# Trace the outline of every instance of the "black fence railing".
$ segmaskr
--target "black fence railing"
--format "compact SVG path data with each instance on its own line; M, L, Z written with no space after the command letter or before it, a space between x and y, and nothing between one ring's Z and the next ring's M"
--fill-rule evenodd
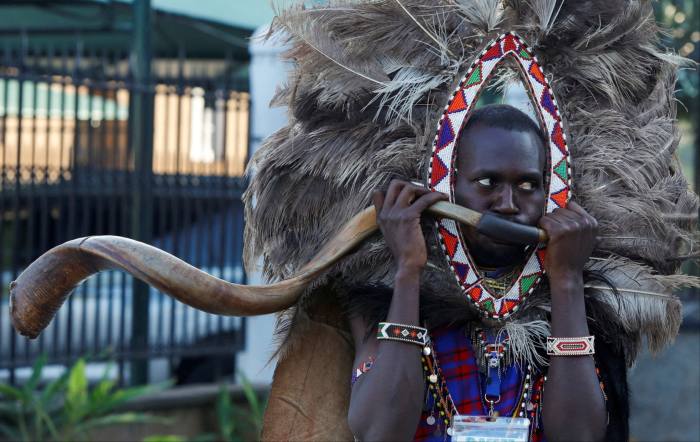
M0 49L0 287L0 381L18 382L16 369L30 365L39 353L46 353L49 363L66 364L83 355L118 361L120 379L125 380L125 366L140 359L166 358L172 371L185 383L207 357L220 358L214 370L231 372L235 353L244 346L245 319L213 316L182 305L151 288L148 297L148 318L131 318L134 297L132 277L118 272L105 272L78 287L50 325L37 340L28 341L10 327L7 296L9 283L34 259L49 248L76 237L107 234L129 236L142 208L132 205L135 182L148 186L153 219L153 244L214 275L233 282L246 282L241 262L243 219L241 196L245 183L243 172L248 153L248 119L249 99L245 84L236 83L241 66L228 60L193 61L186 58L153 61L153 84L137 84L132 80L128 54L87 53L78 47L71 51ZM131 95L145 91L153 98L153 171L137 177L130 142ZM132 335L136 321L147 320L149 325L145 344L136 345Z

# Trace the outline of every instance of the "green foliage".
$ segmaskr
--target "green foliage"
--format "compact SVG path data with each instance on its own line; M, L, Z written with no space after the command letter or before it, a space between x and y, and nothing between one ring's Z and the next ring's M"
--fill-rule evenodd
M144 413L124 412L116 412L117 408L132 399L168 388L168 383L119 389L113 380L109 379L107 369L100 381L91 390L85 372L86 364L84 359L80 359L65 373L41 389L39 387L46 358L42 356L35 362L30 379L21 388L0 383L0 435L12 441L77 441L86 440L89 431L102 426L141 423L165 422L163 418L157 418Z
M229 391L225 384L221 386L216 405L218 429L218 434L203 434L190 442L197 442L222 441L227 442L239 442L247 440L259 440L263 419L266 401L260 398L246 377L241 376L241 385L246 401L246 406L240 406L232 403Z
M241 375L241 387L246 400L246 406L237 405L232 402L229 390L226 384L222 385L219 391L216 405L217 433L204 433L191 439L187 439L174 435L158 435L145 438L143 442L239 442L253 440L260 440L260 436L266 404L266 398L261 398L247 379Z
M241 383L244 394L247 400L248 408L243 414L244 419L254 430L256 436L259 436L262 429L264 414L266 407L266 399L262 402L252 386L245 376L241 376Z
M145 438L142 442L186 442L186 439L176 435L154 435L156 436L150 436Z

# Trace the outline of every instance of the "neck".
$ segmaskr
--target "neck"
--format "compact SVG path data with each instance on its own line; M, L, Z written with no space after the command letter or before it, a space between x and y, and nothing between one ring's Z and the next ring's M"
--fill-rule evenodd
M492 279L499 279L509 277L515 273L518 267L514 266L506 266L504 267L498 267L494 268L486 267L478 267L478 270L484 277Z

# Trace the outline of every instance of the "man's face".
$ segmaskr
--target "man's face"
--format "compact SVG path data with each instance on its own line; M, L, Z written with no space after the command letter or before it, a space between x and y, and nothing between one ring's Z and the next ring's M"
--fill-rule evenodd
M546 198L543 183L545 156L541 141L531 132L527 132L490 127L482 124L477 124L461 134L458 146L455 191L456 203L483 213L489 212L518 223L535 226L543 213ZM521 263L525 259L524 246L508 244L494 240L477 232L473 227L462 225L462 231L470 252L477 265L484 267L503 267Z

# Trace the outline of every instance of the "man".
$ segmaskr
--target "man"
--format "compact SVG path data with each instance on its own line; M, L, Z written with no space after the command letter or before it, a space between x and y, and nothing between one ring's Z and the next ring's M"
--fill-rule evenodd
M264 142L250 163L255 174L246 193L246 251L250 268L262 260L266 276L275 281L294 276L357 213L371 204L371 192L378 187L388 191L376 201L382 206L384 234L372 237L306 290L300 303L282 315L279 330L283 342L265 420L263 440L346 440L384 437L408 439L447 431L441 400L450 397L463 414L509 413L523 373L511 367L532 365L526 403L520 409L553 440L584 428L575 438L599 439L604 429L608 440L627 439L625 363L631 366L644 341L656 352L674 340L681 320L680 303L671 293L697 227L686 221L696 215L698 204L672 155L678 141L673 93L677 67L660 46L651 3L602 0L567 2L544 14L539 1L456 2L448 0L355 1L311 7L306 3L280 12L274 23L289 36L292 71L274 101L289 108L289 123ZM458 125L441 124L461 113L450 113L458 86L474 101L494 66L507 66L493 42L503 42L501 55L519 64L518 73L546 120L550 157L564 155L571 168L548 164L548 211L566 205L568 191L598 222L597 242L592 228L566 227L587 218L574 204L547 216L526 217L531 183L510 184L513 207L501 208L506 217L540 225L552 236L546 268L549 273L512 311L506 321L483 321L484 311L470 312L470 307L492 307L491 316L509 307L464 292L469 289L439 246L446 246L443 221L423 223L422 238L416 227L425 192L403 183L387 185L393 176L408 179L451 168L452 153L443 155L441 164L426 155L442 136L451 150ZM469 250L493 297L503 293L522 264L522 252L461 229ZM487 195L500 195L501 184L488 176L469 182L463 157L483 158L482 150L495 153L490 145L461 146L457 177L439 178L440 192L449 187L455 202L496 213ZM547 368L528 345L547 337L586 336L595 335L595 357L551 356ZM432 345L420 350L405 343L365 340L362 333L377 334L376 323L398 319L429 329ZM607 401L595 388L591 360L597 362ZM491 156L519 168L531 154L513 163L510 151ZM502 363L481 351L481 345L504 352ZM585 304L582 300L581 264L595 248L586 263ZM479 387L505 393L483 400ZM348 371L363 372L351 390ZM397 377L390 379L386 361L403 362L393 366ZM549 375L542 395L537 395L545 369ZM427 265L421 257L423 238L427 247ZM492 361L502 376L488 375ZM610 421L604 418L601 403L606 403ZM505 133L529 133L528 129L516 128ZM420 273L420 301L415 278ZM528 48L516 43L515 31ZM466 113L464 101L455 107ZM353 318L350 337L347 317ZM396 434L382 433L383 425Z
M576 202L542 217L545 199L543 178L546 160L542 134L529 117L513 107L502 105L485 107L474 112L463 131L458 146L458 170L455 191L458 204L486 213L491 213L522 224L539 225L550 236L545 264L551 295L551 335L559 337L590 336L584 301L584 266L592 251L596 238L597 222ZM416 432L424 401L425 389L420 349L408 343L367 338L367 330L377 324L369 324L365 318L356 316L350 320L356 349L355 367L372 360L371 369L357 379L353 387L348 418L351 429L358 440L411 440ZM404 181L393 180L386 193L376 192L373 199L384 238L397 263L392 298L386 322L420 326L422 322L419 316L419 286L422 272L427 262L427 251L420 223L421 214L428 207L447 196ZM544 390L543 424L546 440L603 440L606 429L606 408L593 356L552 356ZM470 251L480 269L505 273L522 264L525 258L523 247L493 240L467 227L462 227ZM478 374L468 382L480 382Z

